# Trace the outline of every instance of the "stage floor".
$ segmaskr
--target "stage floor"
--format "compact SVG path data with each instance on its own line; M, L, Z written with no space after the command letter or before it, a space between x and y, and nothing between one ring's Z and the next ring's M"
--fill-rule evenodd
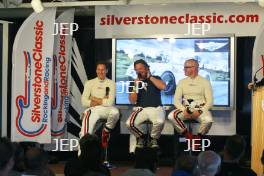
M115 168L111 169L111 176L118 176L123 173L127 170L133 167L133 164L127 163L114 163ZM49 165L52 170L56 173L56 176L64 176L64 163L61 163L57 164L53 164ZM157 169L156 176L172 175L171 174L172 168L170 167L162 166Z

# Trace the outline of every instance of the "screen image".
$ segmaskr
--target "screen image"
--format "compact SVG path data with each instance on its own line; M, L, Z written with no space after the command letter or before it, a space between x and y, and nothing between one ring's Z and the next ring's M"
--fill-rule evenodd
M137 76L133 64L136 60L143 59L149 64L151 73L153 75L160 76L162 80L166 83L166 88L161 93L163 105L172 105L175 91L178 83L181 79L185 78L183 67L185 60L191 57L195 59L199 62L199 74L210 81L213 89L214 102L214 106L230 106L230 64L231 56L230 37L210 37L205 38L181 38L157 40L158 39L116 39L115 47L115 70L116 92L116 105L125 105L130 104L128 97L129 93L127 88L129 84L129 81L133 81Z

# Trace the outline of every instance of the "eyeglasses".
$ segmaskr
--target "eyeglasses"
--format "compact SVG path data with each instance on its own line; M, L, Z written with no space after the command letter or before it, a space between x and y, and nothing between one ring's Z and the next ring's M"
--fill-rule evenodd
M184 66L184 70L185 69L191 68L196 66Z

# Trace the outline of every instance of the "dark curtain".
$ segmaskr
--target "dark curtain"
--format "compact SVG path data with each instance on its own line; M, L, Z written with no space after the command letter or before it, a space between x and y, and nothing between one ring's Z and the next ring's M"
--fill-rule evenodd
M237 119L237 133L240 134L245 135L249 135L250 137L251 131L251 90L248 90L247 87L248 83L251 82L252 76L252 56L253 48L255 37L241 37L237 38L237 48L236 53L237 51L236 76L236 93L237 91L236 100L236 107L237 111L236 115Z

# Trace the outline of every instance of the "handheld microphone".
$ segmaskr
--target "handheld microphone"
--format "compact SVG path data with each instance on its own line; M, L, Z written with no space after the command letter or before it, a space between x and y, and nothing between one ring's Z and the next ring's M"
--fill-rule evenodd
M108 87L106 87L106 94L105 95L106 97L109 96L110 88Z
M264 67L263 65L262 67L257 70L254 75L253 80L253 84L254 82L253 87L253 91L257 85L258 86L259 86L257 82L258 80L256 76L258 72L262 70ZM263 80L263 79L262 78L262 80Z

